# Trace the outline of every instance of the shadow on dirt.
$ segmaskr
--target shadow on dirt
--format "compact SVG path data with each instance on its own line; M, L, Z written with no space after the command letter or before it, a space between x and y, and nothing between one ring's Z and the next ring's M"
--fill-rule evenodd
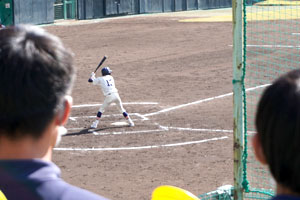
M77 132L75 132L69 133L63 136L64 137L78 135L88 134L92 134L94 132L98 132L106 130L117 130L123 128L128 127L128 125L123 125L125 126L115 126L100 128L94 129L90 128L86 128L81 130Z

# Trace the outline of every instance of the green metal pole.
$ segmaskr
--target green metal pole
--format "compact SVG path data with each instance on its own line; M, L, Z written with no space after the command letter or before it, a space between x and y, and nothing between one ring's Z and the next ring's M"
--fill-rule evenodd
M63 0L64 16L64 19L67 19L67 1L65 0Z
M243 140L243 109L242 111L243 105L243 92L242 88L243 80L242 81L243 75L243 48L242 43L243 45L242 34L243 27L242 16L242 0L232 0L232 5L233 27L233 94L234 116L234 200L243 200L243 189L242 184L243 178L242 173L243 175L242 159L244 143Z
M72 19L75 19L77 15L77 1L75 0L73 0L72 5L73 5L72 8Z

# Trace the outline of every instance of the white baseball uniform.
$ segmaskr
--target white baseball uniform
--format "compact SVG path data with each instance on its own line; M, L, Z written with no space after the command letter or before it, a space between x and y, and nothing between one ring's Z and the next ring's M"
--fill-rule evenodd
M118 93L118 91L116 87L115 88L115 83L114 78L110 75L105 75L107 76L97 77L97 78L92 76L91 79L93 80L93 84L96 85L100 85L104 96L105 96L105 99L102 106L101 106L99 110L101 113L105 112L105 110L111 103L115 102L120 112L126 112L126 111L123 107L122 102Z

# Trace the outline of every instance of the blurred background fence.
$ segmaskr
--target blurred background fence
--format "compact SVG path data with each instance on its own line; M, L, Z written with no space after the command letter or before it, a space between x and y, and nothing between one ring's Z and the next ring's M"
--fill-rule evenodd
M0 19L2 24L9 25L25 23L36 24L43 24L54 23L55 20L66 19L77 19L81 20L88 19L95 19L99 18L124 15L128 15L150 13L155 13L170 12L183 11L205 9L227 8L231 7L231 0L0 0Z

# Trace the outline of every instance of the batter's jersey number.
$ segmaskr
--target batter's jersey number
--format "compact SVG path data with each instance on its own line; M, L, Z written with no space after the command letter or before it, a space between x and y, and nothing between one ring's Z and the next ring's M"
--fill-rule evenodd
M107 85L108 86L112 86L114 84L111 83L111 79L107 80L106 79Z

